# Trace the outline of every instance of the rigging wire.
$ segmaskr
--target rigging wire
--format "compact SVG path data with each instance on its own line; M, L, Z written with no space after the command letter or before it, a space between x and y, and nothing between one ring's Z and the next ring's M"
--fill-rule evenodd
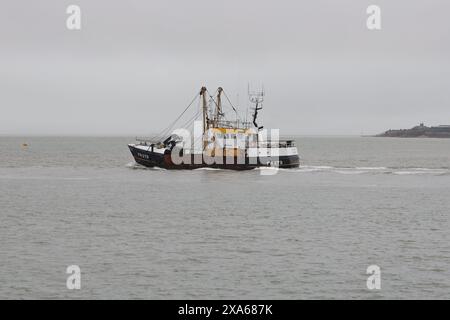
M223 91L222 91L225 97L230 105L232 109L235 113L239 121L241 121L241 119L237 110L233 105L230 100L225 91L224 89ZM208 90L208 93L211 99L215 103L216 107L218 107L218 103L217 103L212 95L211 96ZM214 94L214 95L216 94L218 90L216 90Z
M158 134L151 138L150 141L155 139L158 138L157 140L159 140L166 135L174 127L177 122L191 106L199 96L199 94L196 94L192 101L189 104L177 118L170 124Z
M202 113L199 109L194 116L189 119L183 126L180 127L185 128L186 128L186 127L191 125Z
M161 132L149 139L151 141L159 140L165 137L174 127L181 118L196 100L200 95L197 93L189 104L174 121L164 128ZM201 114L203 110L199 108L194 115L194 116L189 119L182 127L190 126ZM233 111L234 111L239 121L241 121L239 114L236 109L231 102L225 91L223 91L224 94ZM210 97L208 104L210 109L212 101L218 109L218 103L210 93L207 89L206 91ZM219 90L217 89L214 94L215 96ZM200 104L200 99L199 102Z
M232 108L235 112L239 119L239 116L236 109L231 102L227 95L225 91L223 91L224 94L227 100Z

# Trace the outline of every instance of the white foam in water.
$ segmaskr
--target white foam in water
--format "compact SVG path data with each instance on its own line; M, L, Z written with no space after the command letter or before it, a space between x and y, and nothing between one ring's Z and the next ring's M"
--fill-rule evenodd
M166 170L166 169L158 167L147 167L139 164L135 162L130 162L125 165L128 168L135 169L146 170L150 170L159 171Z
M400 175L422 175L426 174L437 175L444 175L449 173L449 169L442 169L424 168L407 168L409 169L394 171L393 174Z
M128 163L124 166L131 168L132 168L138 165L136 162L130 162Z
M310 168L301 168L294 171L299 172L314 172L321 171L320 169Z
M393 172L393 174L398 175L407 175L422 174L422 172L412 171L397 171Z
M342 174L359 174L368 173L368 171L364 171L352 170L345 170L347 171L341 170L335 170L337 171L332 171L334 172Z
M348 175L353 174L385 174L408 175L417 175L421 174L438 175L443 175L450 174L450 169L420 168L390 168L382 166L376 167L342 167L320 166L311 166L305 165L298 168L296 172L310 173L319 172L329 172Z
M334 168L330 166L316 166L302 165L295 171L300 172L311 172L328 171Z
M335 167L329 166L315 166L303 165L305 166L300 166L300 168L304 168L319 169L319 170L322 169L335 169Z

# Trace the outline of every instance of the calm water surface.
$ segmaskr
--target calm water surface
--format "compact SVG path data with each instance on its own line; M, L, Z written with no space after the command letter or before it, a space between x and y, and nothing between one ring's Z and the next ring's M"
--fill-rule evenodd
M262 175L260 170L241 172L222 170L171 171L142 168L134 164L126 146L132 138L96 138L0 137L0 298L86 298L161 299L228 298L295 299L352 298L361 299L450 298L450 139L406 139L343 137L298 137L297 141L303 160L300 169L280 170L276 175ZM381 267L382 290L371 291L366 288L366 268L373 263ZM78 264L82 273L82 289L71 291L66 288L66 266Z

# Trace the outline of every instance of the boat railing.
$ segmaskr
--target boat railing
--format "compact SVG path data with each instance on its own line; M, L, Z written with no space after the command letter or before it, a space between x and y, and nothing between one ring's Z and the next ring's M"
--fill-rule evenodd
M252 125L252 123L243 121L239 121L219 120L220 121L216 121L215 126L216 127L222 128L237 129L249 129Z
M258 143L259 148L286 148L295 147L296 145L295 141L291 140L280 140L278 141L262 141Z
M153 143L155 143L151 141L151 140L143 138L139 138L137 137L135 138L136 142L137 142L142 145L149 145Z
M296 147L296 145L295 141L291 140L281 140L277 141L261 141L257 142L258 148L285 148ZM140 145L149 146L153 144L157 144L155 142L148 139L142 138L136 138L136 140ZM251 146L248 142L245 144L247 148L252 147ZM254 148L257 145L255 144Z

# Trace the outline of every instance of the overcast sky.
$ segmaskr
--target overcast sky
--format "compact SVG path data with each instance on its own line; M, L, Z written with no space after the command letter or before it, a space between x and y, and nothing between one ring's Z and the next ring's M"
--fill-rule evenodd
M392 128L410 127L422 121L429 125L450 124L450 0L311 0L307 1L289 0L157 0L124 1L104 0L42 0L38 1L0 0L0 134L27 135L31 134L144 135L160 131L184 109L203 84L213 92L219 86L223 87L232 101L244 112L248 106L247 83L264 84L266 95L261 120L265 127L280 128L282 134L373 134ZM371 4L380 5L382 12L382 31L369 31L366 27L366 7ZM82 30L71 31L66 28L66 7L71 4L80 5L82 12Z

